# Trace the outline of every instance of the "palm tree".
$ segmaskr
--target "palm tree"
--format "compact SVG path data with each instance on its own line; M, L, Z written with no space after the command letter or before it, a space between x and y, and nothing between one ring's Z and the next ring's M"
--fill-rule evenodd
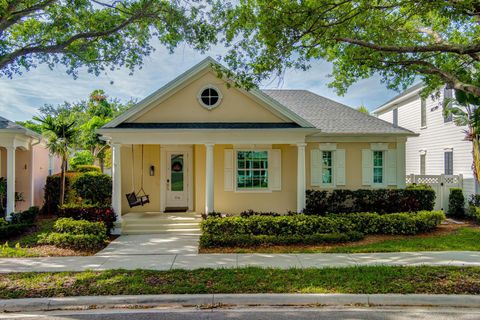
M454 123L459 126L466 126L468 130L464 130L465 134L465 140L472 142L472 152L473 160L472 167L476 180L480 182L480 102L480 98L461 92L455 92L455 98L445 98L443 102L444 112L445 118L452 114Z
M76 132L77 131L75 127L76 121L64 116L60 115L56 117L52 117L51 115L45 115L47 116L34 117L34 119L42 124L42 128L48 139L47 145L51 154L57 155L62 159L61 172L61 180L59 204L63 206L65 197L65 174L67 167L70 149L75 142Z

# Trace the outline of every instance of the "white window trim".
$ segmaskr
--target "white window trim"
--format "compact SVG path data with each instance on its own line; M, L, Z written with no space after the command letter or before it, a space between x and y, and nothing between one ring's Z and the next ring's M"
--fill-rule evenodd
M322 162L321 169L321 177L322 175L321 187L330 188L335 188L336 186L336 148L332 150L326 149L320 149L321 153L321 158ZM323 180L323 166L324 168L323 161L323 152L326 152L324 151L331 152L332 156L332 166L331 164L332 172L332 182L330 183L324 183Z
M372 154L372 180L372 187L381 188L387 187L386 176L386 153L388 150L388 144L385 145L387 145L387 149L373 149L371 150ZM375 169L374 162L374 152L377 151L381 151L383 159L382 164L382 183L375 183L374 180L374 167Z
M271 161L271 149L258 148L241 148L237 149L234 149L234 193L272 193L270 181L270 178L272 174ZM251 189L245 188L238 188L237 180L238 176L238 152L248 152L250 151L259 152L266 151L268 156L268 169L267 167L268 175L268 187L266 188Z
M335 143L320 143L319 145L319 149L322 151L333 151L337 150L337 144Z
M220 105L223 99L223 95L219 88L214 85L210 84L209 84L207 85L206 85L201 88L200 89L197 94L197 99L200 105L207 110L211 111ZM202 101L201 96L202 92L207 89L214 89L218 94L218 101L214 104L210 106L211 105L207 105Z

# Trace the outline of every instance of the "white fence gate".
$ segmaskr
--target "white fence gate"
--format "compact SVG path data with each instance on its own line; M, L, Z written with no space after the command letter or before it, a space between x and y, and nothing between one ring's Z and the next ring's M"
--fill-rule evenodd
M406 176L406 184L424 184L429 185L435 190L436 196L435 205L434 210L448 210L448 203L450 191L451 188L463 188L463 175L421 175L410 174Z

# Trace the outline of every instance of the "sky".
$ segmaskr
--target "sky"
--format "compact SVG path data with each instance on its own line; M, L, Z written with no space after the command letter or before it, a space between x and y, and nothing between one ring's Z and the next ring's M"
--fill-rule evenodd
M0 115L14 121L31 119L37 112L38 108L46 104L58 105L66 101L71 102L87 99L89 93L96 89L103 89L109 97L116 98L126 101L133 98L139 101L167 83L208 56L216 57L222 53L222 49L214 49L203 55L187 47L179 47L172 55L164 49L158 49L145 59L143 67L130 74L130 70L122 69L107 72L97 76L81 70L77 79L67 74L64 67L58 66L51 70L47 66L42 65L21 75L14 75L12 79L4 77L0 79ZM276 78L266 82L260 87L272 89L306 89L355 108L363 104L371 111L399 93L388 89L382 84L377 77L362 80L352 86L344 96L338 96L335 91L327 86L332 65L324 61L314 61L309 71L288 70L280 83Z

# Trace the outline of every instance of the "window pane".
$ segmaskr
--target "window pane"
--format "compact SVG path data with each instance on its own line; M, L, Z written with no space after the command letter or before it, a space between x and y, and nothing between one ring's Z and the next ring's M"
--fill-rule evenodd
M322 173L322 183L327 184L331 184L332 182L332 168L323 168Z
M237 188L245 189L245 188L249 189L268 188L268 151L237 151Z
M183 191L184 187L184 183L183 162L183 154L172 154L171 157L171 191Z
M374 161L374 166L383 166L383 152L381 151L374 151L373 155Z
M374 168L373 182L376 183L383 183L383 168Z
M331 167L332 165L332 152L330 151L323 151L322 153L323 161L323 165L327 167Z

